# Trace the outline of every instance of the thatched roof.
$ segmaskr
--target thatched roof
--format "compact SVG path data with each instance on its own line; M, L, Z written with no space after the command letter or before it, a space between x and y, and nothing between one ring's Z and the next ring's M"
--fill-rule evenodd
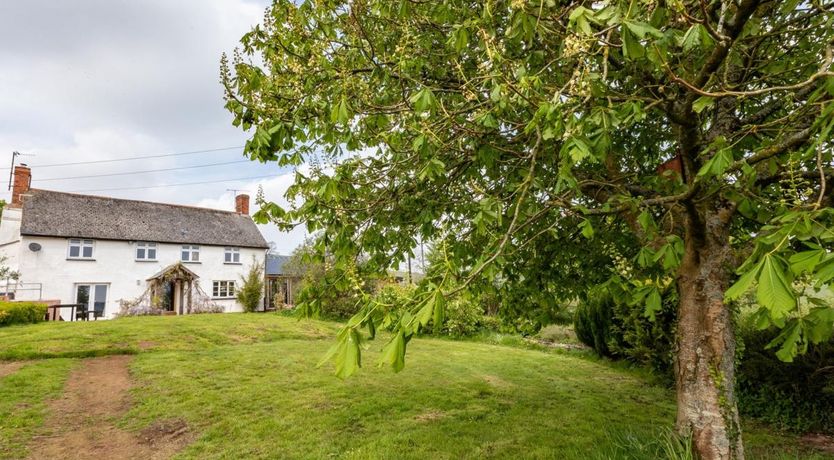
M250 217L233 212L186 206L32 189L24 196L21 235L116 240L261 248L268 248L267 243Z

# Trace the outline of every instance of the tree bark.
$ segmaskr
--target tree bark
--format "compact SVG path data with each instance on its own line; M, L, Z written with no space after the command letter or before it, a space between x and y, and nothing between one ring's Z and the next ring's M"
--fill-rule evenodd
M694 448L703 460L726 459L740 460L744 457L734 386L735 337L730 309L724 303L724 292L728 285L730 252L728 222L731 209L697 209L691 204L687 211L685 252L678 278L679 302L679 316L677 332L678 350L676 364L677 408L677 430L684 435L691 435Z

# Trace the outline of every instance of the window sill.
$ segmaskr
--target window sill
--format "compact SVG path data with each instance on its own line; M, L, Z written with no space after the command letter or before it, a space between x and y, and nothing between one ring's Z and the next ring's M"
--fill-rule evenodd
M237 298L235 297L212 297L212 300L234 300Z
M159 261L156 259L135 259L135 262L146 263L144 262L149 262L154 263Z
M201 264L201 262L199 261L181 261L181 263L186 264Z
M96 259L92 258L81 258L67 257L66 260L71 261L96 261Z
M244 265L240 262L224 262L224 265Z

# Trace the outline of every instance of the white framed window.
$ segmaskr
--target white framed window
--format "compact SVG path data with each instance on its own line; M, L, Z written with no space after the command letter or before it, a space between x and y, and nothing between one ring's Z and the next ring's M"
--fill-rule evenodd
M214 298L229 298L235 296L235 281L229 281L223 280L221 281L213 281L213 285L212 294Z
M199 262L199 257L200 247L196 245L183 245L181 252L181 260L184 262Z
M105 316L105 310L107 301L109 284L99 284L85 283L85 284L75 284L76 303L82 305L87 311L88 317L83 319L92 319Z
M235 264L240 264L240 248L234 247L224 247L224 263Z
M136 242L136 248L135 259L138 261L157 261L157 244L152 242Z
M69 239L68 254L68 258L73 259L92 259L94 251L94 240L88 239Z

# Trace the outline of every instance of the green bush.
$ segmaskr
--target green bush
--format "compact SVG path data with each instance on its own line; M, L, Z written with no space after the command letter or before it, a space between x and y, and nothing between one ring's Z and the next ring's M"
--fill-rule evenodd
M447 303L446 308L446 318L441 332L447 335L458 337L472 335L480 330L483 317L483 311L480 305L465 298L455 298Z
M659 373L670 377L674 362L674 353L678 298L676 289L667 289L662 298L661 310L655 313L654 321L645 315L645 305L633 305L623 302L615 302L611 324L614 340L609 344L612 354L623 357L633 362L648 366Z
M241 276L241 285L236 294L237 301L241 304L246 312L253 312L257 310L261 303L264 285L263 274L263 267L254 258L246 276Z
M44 320L48 306L44 304L32 302L8 302L2 301L0 304L0 327L16 324L25 324L36 323Z
M585 302L580 303L576 308L574 319L574 329L578 339L595 350L597 354L607 357L625 359L642 365L646 365L662 374L668 374L673 364L673 348L675 341L676 306L677 302L676 293L672 288L664 294L661 312L656 312L654 321L645 315L645 307L641 305L633 305L620 300L606 287L600 287L591 291Z
M767 345L780 333L777 329L757 330L747 318L742 317L737 327L740 363L737 372L739 408L742 414L757 418L788 431L800 432L817 431L834 432L834 340L816 345L810 345L806 354L798 356L790 363L780 361L775 355L775 349L766 349Z
M611 323L615 302L608 289L598 289L589 293L587 300L577 306L574 316L574 330L578 339L585 344L593 348L599 356L613 357L608 344L614 340L612 333Z

